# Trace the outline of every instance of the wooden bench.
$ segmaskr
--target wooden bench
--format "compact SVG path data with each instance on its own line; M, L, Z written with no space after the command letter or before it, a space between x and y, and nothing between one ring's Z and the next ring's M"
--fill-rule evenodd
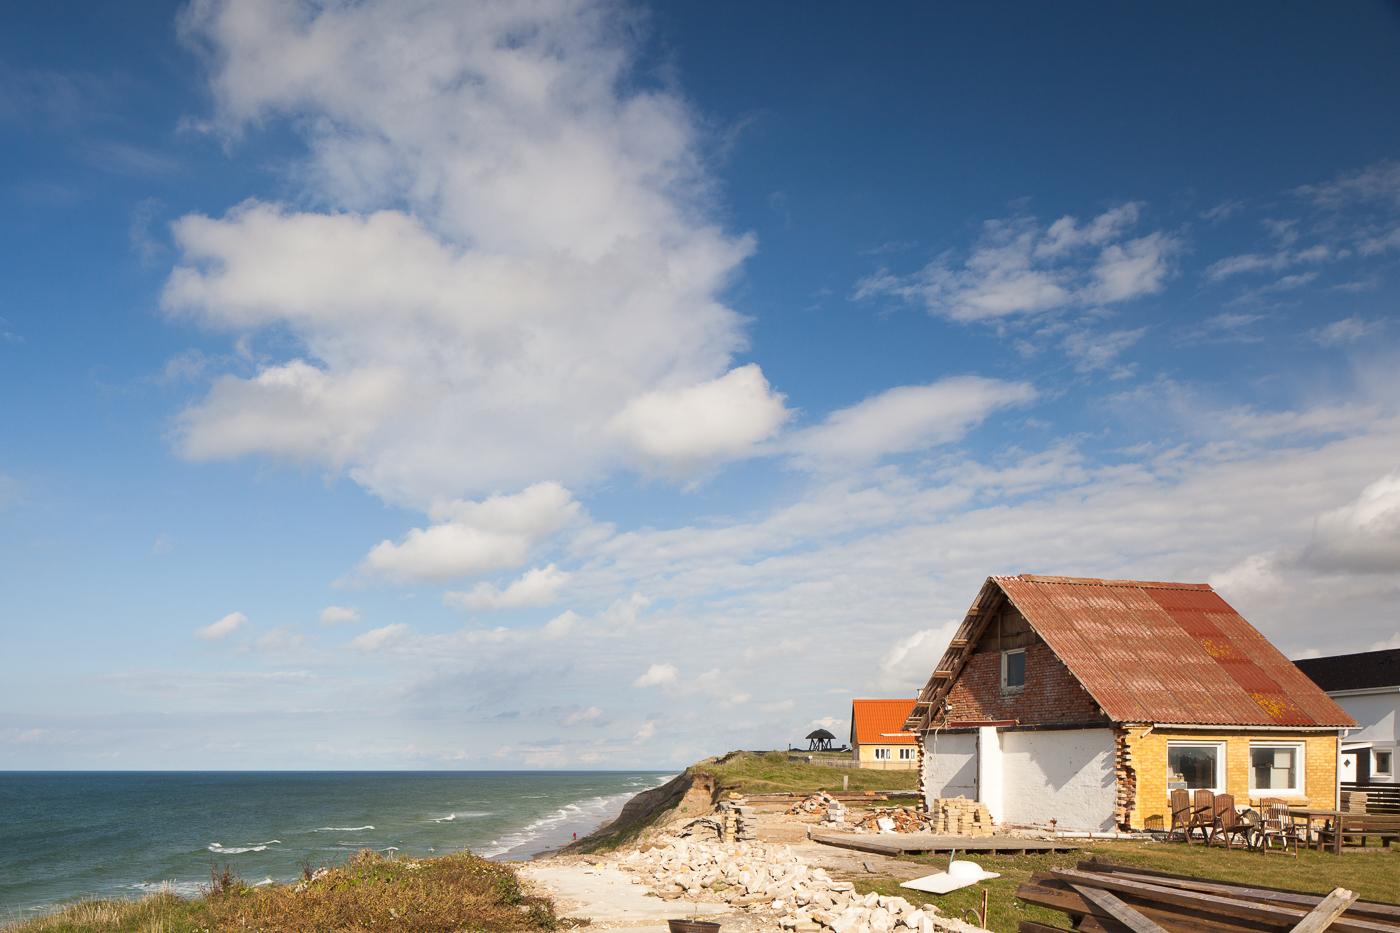
M1320 848L1330 843L1335 850L1337 846L1338 824L1343 843L1348 839L1359 839L1363 848L1367 838L1374 837L1380 838L1383 846L1389 847L1391 840L1400 841L1400 816L1369 814L1355 814L1345 813L1331 827L1315 833Z

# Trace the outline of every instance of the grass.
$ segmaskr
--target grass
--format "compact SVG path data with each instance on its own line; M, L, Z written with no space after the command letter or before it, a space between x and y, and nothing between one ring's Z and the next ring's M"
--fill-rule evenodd
M980 910L982 888L989 890L987 927L997 933L1014 933L1020 920L1033 920L1064 929L1068 927L1067 917L1057 912L1025 904L1015 897L1015 889L1035 872L1052 867L1074 868L1079 861L1093 858L1155 870L1237 883L1323 894L1338 886L1359 892L1362 899L1395 902L1400 899L1400 857L1388 852L1335 855L1302 850L1297 858L1170 843L1098 840L1074 853L1054 855L963 855L1002 877L940 896L900 888L893 878L876 876L856 881L858 891L900 896L914 904L935 904L943 914L978 923L973 912ZM904 856L901 860L928 865L930 874L944 869L948 856Z
M312 873L301 884L252 887L242 882L230 867L214 870L207 895L190 901L166 892L141 900L84 901L47 915L0 926L4 933L277 933L371 933L532 933L559 928L550 900L525 895L512 869L466 853L423 861L385 859L366 849L348 864Z
M772 793L830 791L842 791L842 776L849 778L849 791L913 791L917 789L918 774L916 770L892 771L824 767L790 759L787 752L775 751L763 753L734 752L720 758L703 761L693 766L693 771L714 774L722 790L744 793Z

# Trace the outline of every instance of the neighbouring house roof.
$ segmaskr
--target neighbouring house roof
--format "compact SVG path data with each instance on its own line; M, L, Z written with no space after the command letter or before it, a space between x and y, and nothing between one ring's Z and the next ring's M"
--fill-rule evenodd
M1324 691L1333 691L1391 687L1400 687L1400 649L1385 650L1300 660L1293 663Z
M851 745L886 745L917 744L917 735L904 729L904 724L914 708L915 699L853 699Z
M1248 726L1349 727L1356 722L1206 584L1192 584L1029 575L989 576L904 726L911 729L927 728L990 620L1008 600L1114 722Z

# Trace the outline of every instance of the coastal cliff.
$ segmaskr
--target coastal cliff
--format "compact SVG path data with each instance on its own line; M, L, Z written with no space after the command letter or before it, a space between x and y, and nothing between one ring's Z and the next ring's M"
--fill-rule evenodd
M611 848L634 837L665 814L669 818L706 815L712 811L720 793L717 777L694 766L661 786L639 793L625 804L617 818L561 850L568 853L590 852L600 847Z

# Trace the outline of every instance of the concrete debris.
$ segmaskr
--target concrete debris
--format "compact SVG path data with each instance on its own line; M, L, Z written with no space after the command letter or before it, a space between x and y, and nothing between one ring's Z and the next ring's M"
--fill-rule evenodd
M920 908L899 897L888 897L874 893L858 896L852 883L833 880L823 868L811 868L785 845L747 841L724 843L663 836L653 846L627 854L615 866L634 873L662 898L695 901L723 901L736 908L777 913L779 926L794 933L939 933L967 928L961 922L938 916L932 905Z
M909 807L872 808L867 815L852 826L856 832L877 833L925 833L972 836L991 835L993 831L990 814L985 804L962 797L933 800L933 806L928 812Z

